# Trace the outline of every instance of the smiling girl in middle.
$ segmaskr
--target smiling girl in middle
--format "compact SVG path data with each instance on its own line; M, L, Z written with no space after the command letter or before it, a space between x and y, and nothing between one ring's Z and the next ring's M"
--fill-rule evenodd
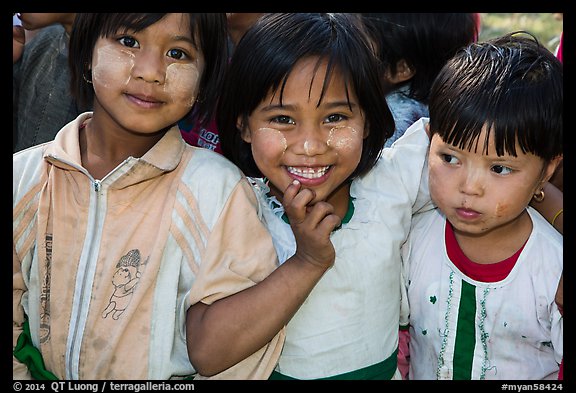
M279 362L270 379L385 379L400 378L397 367L400 288L400 247L409 232L412 213L432 207L428 194L426 158L429 140L422 123L416 123L393 148L382 151L386 139L393 133L394 123L380 86L376 61L358 20L353 15L339 14L273 14L262 17L245 35L237 47L228 70L227 80L217 113L223 151L250 177L256 192L264 205L264 219L271 233L281 263L303 248L325 254L332 247L336 255L335 263L325 274L287 325L286 340Z

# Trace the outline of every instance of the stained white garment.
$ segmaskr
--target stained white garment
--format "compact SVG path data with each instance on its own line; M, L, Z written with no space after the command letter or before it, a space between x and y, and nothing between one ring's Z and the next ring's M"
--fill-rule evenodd
M462 352L455 351L458 333L460 304L470 300L473 292L475 299L475 338L472 352L471 379L557 379L559 366L563 353L563 320L554 301L556 290L563 267L563 237L535 210L528 206L528 212L533 223L533 230L516 263L506 278L498 282L490 283L476 281L462 273L449 259L446 251L445 234L446 218L437 210L415 215L409 239L402 251L410 315L410 379L454 379L455 354L462 357ZM462 296L462 286L469 286L466 295Z

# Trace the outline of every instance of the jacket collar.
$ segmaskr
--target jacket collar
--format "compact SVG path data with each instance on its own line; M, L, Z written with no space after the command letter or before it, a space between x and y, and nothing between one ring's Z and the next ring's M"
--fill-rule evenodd
M186 144L181 135L178 126L174 126L146 153L140 158L129 157L121 166L112 172L106 178L112 175L116 180L130 169L132 176L137 170L143 177L152 177L161 173L174 170L180 162L185 149ZM84 112L61 129L45 151L44 158L54 165L64 169L75 169L88 174L81 164L79 140L79 130L84 121L92 117L92 112Z

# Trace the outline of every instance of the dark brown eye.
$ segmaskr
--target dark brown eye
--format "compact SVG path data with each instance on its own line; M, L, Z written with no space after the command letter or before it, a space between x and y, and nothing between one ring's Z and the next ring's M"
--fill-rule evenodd
M118 41L123 45L130 48L139 47L138 41L134 38L130 36L124 36L118 39Z
M167 54L170 57L179 60L181 60L187 57L187 56L182 50L178 49L170 49Z

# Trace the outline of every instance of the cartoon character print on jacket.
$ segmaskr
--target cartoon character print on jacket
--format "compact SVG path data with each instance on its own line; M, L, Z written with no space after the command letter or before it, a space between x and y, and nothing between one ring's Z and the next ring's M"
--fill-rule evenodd
M113 320L117 320L128 306L141 276L140 268L148 262L141 263L141 258L139 250L133 249L121 258L116 267L117 269L113 276L112 281L115 289L106 308L101 317L106 318L111 312Z

